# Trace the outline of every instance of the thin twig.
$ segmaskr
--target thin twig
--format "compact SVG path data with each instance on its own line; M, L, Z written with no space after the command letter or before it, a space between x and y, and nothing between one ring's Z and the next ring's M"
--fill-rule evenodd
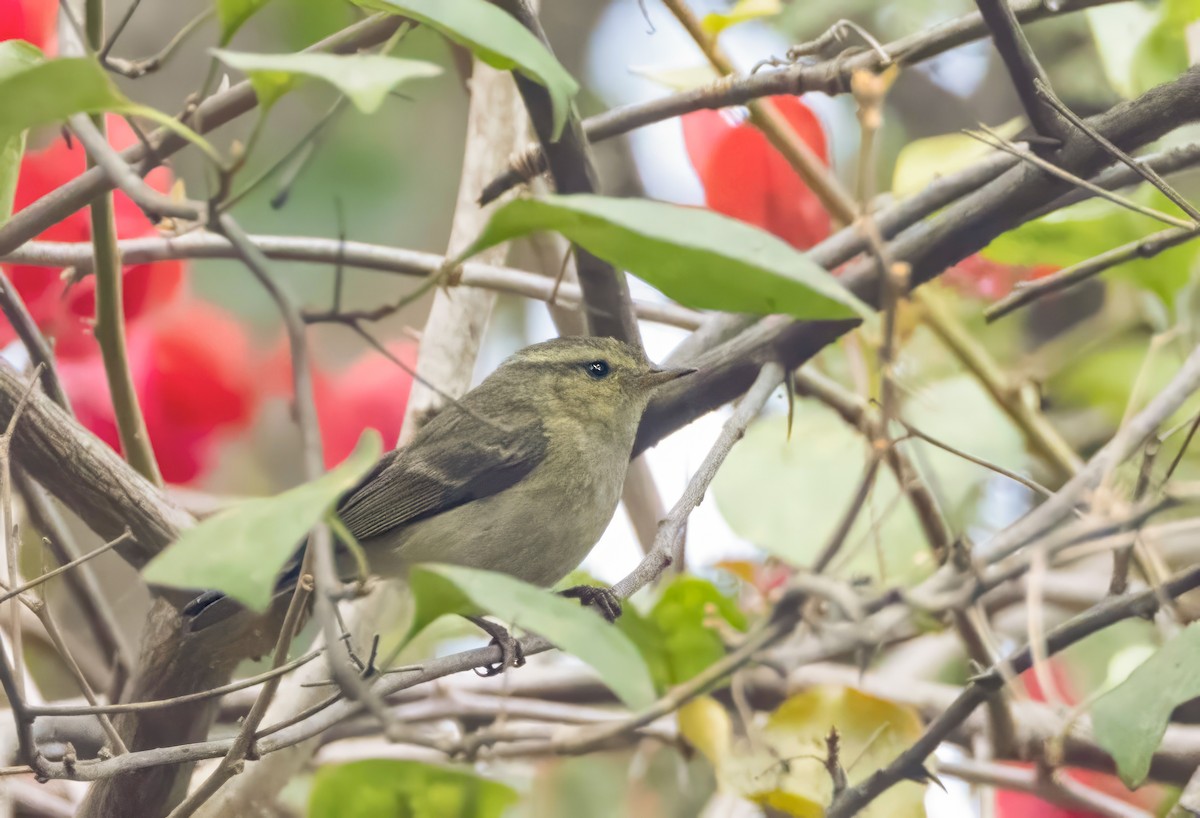
M1149 166L1131 156L1095 130L1077 115L1058 98L1044 78L1039 78L1034 81L1037 94L1055 109L1075 127L1136 173L1145 179L1190 217L1194 224L1200 225L1200 211L1190 203Z
M1046 75L1026 37L1008 0L975 0L977 5L1008 71L1015 89L1027 116L1037 133L1043 137L1059 142L1064 138L1064 127L1047 108L1039 96L1039 87L1049 87Z
M1151 258L1166 250L1184 243L1200 236L1200 225L1186 228L1171 228L1125 244L1086 260L1062 269L1037 280L1018 282L1012 293L985 308L984 315L989 322L999 319L1032 302L1052 293L1061 291L1119 265L1132 260Z
M994 130L984 127L981 132L965 130L965 134L990 147L1004 151L1057 177L1119 206L1177 228L1188 229L1195 227L1193 222L1175 217L1153 208L1142 205L1132 200L1114 193L1057 166L1027 149L997 134Z

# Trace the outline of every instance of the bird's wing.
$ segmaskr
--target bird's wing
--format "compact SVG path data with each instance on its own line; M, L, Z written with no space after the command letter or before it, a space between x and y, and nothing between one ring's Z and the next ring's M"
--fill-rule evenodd
M339 503L338 514L350 533L360 541L379 536L395 528L439 514L471 501L495 494L517 483L530 473L545 458L547 443L540 424L533 417L516 432L501 429L456 406L451 406L438 415L412 444L389 454Z

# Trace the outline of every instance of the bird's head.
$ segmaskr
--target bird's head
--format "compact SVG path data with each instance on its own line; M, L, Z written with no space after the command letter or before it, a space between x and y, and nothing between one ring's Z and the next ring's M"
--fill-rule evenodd
M601 337L570 337L556 339L532 345L515 353L501 367L510 382L519 383L530 398L543 404L539 413L546 417L604 425L637 423L655 388L695 371L678 368L663 369L654 366L638 348L611 338Z

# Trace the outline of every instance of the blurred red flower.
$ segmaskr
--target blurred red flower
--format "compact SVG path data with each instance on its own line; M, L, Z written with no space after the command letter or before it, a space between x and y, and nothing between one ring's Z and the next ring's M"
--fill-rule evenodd
M1038 279L1052 274L1061 268L1054 265L1042 265L1030 266L1010 265L990 260L979 254L974 254L964 259L946 271L941 279L963 294L989 301L997 300L1010 294L1018 282Z
M830 218L817 197L803 182L787 161L759 130L747 122L736 121L736 109L712 110L705 109L682 116L683 134L688 155L705 191L706 205L712 210L763 228L800 249L808 249L830 234ZM797 135L827 164L828 160L824 131L817 117L798 97L785 95L764 100L783 116Z
M0 41L15 39L25 40L47 52L53 52L55 41L54 26L57 14L58 3L53 0L0 0Z
M380 432L385 450L394 447L401 429L413 380L410 374L387 357L374 352L368 352L348 366L335 372L313 366L314 397L321 431L326 468L331 468L349 456L364 430L371 428ZM262 382L268 390L291 398L293 391L289 351L286 342L281 342L275 351L268 356ZM386 345L387 351L412 369L416 366L416 347L410 342L396 341Z
M261 390L250 364L253 358L250 343L242 325L228 313L206 302L188 298L130 327L127 337L129 359L135 387L145 419L149 437L164 479L171 483L188 483L204 473L216 443L244 429L256 414ZM85 355L63 358L59 362L60 374L79 421L117 451L121 450L103 363L94 341Z
M56 354L60 357L87 355L93 350L90 328L94 315L95 282L91 275L68 289L58 269L16 264L6 266L6 272L43 332L55 341ZM69 145L60 137L45 149L27 154L22 162L16 190L14 210L18 211L81 174L85 168L85 151L76 141ZM181 261L167 261L124 266L124 315L130 324L152 309L166 305L181 291L185 273ZM123 239L153 235L154 226L135 204L123 194L116 192L114 205L118 237ZM74 213L36 237L44 241L87 242L91 237L89 213L84 209ZM137 137L123 119L109 116L109 142L119 149L132 145ZM145 178L159 191L166 191L171 183L170 171L159 167ZM16 337L12 327L0 318L0 347Z
M1027 793L1003 790L996 790L995 801L997 818L1104 818L1103 814L1087 810L1061 807ZM1136 792L1130 792L1116 776L1090 770L1071 769L1066 772L1072 779L1089 788L1153 812L1163 802L1163 794L1160 788L1153 786L1142 787ZM1067 704L1076 704L1080 698L1067 667L1057 656L1046 664L1056 694L1064 698ZM1030 698L1037 702L1048 700L1035 674L1030 669L1020 677ZM1030 769L1032 764L1014 764L1014 766Z

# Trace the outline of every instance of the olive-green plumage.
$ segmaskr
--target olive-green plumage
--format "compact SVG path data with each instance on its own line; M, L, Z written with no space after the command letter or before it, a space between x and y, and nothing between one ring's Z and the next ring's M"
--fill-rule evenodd
M578 566L602 534L615 511L641 417L656 386L691 371L655 369L637 348L609 338L563 338L536 344L515 353L477 387L433 418L408 445L384 456L373 469L339 504L338 513L349 531L363 545L373 572L386 577L403 576L411 565L423 562L442 562L499 571L542 586L552 585ZM280 581L282 591L295 582L294 569Z

